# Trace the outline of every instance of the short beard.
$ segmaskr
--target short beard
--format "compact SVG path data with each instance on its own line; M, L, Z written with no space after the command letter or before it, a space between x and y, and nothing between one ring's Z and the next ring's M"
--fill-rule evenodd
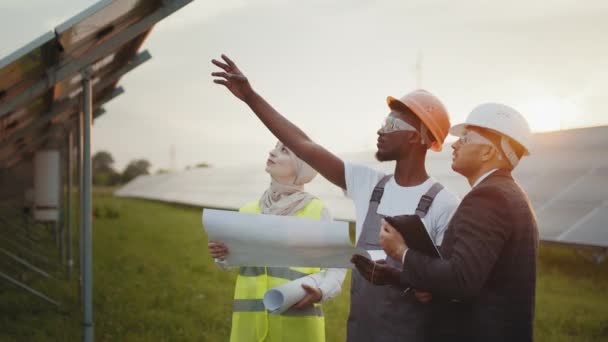
M380 153L382 152L377 151L375 155L376 160L377 160L380 162L384 162L394 160L394 158L391 158L389 154L385 153Z

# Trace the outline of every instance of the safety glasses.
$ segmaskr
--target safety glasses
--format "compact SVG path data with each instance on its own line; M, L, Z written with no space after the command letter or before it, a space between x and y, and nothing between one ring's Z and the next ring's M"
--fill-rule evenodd
M380 129L380 133L390 133L400 131L417 131L417 129L411 125L404 121L398 118L388 115L390 116L386 117Z
M465 132L460 136L459 141L462 145L474 144L483 145L489 146L494 148L498 153L498 159L501 160L503 159L501 151L509 151L509 153L505 152L509 161L513 166L517 165L518 160L517 158L513 159L511 155L515 156L515 154L505 138L501 139L501 145L502 149L498 148L492 141L475 131L469 130L465 130Z
M469 130L465 130L463 134L461 135L459 139L460 143L464 145L473 144L485 145L495 147L494 143L487 138L475 131Z
M465 130L465 132L460 136L459 141L462 145L471 144L477 144L484 145L492 147L498 151L498 159L502 161L504 155L509 163L514 167L518 165L520 158L515 152L515 151L505 136L501 136L500 147L499 149L492 141L477 132L470 130Z

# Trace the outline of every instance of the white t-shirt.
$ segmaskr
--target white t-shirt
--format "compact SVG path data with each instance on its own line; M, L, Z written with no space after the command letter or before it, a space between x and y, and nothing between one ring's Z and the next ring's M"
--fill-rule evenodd
M354 201L356 214L356 240L360 237L369 206L372 192L376 185L386 174L368 167L352 163L345 162L346 196ZM411 187L403 187L397 184L393 175L385 185L383 196L377 209L377 213L385 216L408 215L414 215L420 199L437 181L431 177L422 184ZM422 221L435 244L441 245L445 231L452 216L460 203L459 197L444 187L436 196L426 216Z

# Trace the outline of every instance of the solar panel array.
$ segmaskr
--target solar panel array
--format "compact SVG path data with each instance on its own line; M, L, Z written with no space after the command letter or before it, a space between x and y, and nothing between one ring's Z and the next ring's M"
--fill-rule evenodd
M123 75L150 59L149 52L138 52L153 25L158 21L161 15L167 16L172 5L182 5L190 1L172 1L163 6L163 1L104 0L96 4L20 49L0 61L0 168L11 168L33 152L52 141L61 138L59 133L54 135L51 127L75 125L77 115L82 109L82 71L89 67L92 79L95 116L103 114L103 105L124 91L116 85Z
M71 162L75 146L78 146L79 169L81 200L81 268L84 315L83 324L85 342L93 340L92 303L92 281L90 205L90 122L105 112L103 105L125 91L117 84L123 76L151 58L149 52L139 50L155 24L193 0L102 0L6 57L0 60L0 221L0 251L3 257L0 261L0 279L54 304L60 303L24 282L23 273L15 275L5 272L5 268L17 272L16 265L52 279L61 279L66 277L54 277L41 269L40 260L56 260L47 258L32 258L57 245L60 249L58 259L62 267L52 267L56 271L70 264L62 247L71 245L72 238L64 234L65 229L71 232L71 204L61 203L64 214L60 222L34 222L28 214L28 189L33 188L36 171L33 161L35 153L44 150L59 151L64 166L61 189L66 185L74 167ZM51 236L37 235L36 239L50 238L51 243L40 250L33 250L44 244L31 240L32 230L41 231L40 224L50 225L54 232ZM73 135L77 136L78 144L73 144Z
M528 193L539 220L541 238L546 241L587 246L608 247L608 159L605 152L608 148L608 127L597 127L556 132L535 134L531 156L523 159L514 173L516 179ZM214 208L236 209L248 201L258 198L270 183L262 162L260 164L229 168L216 168L196 169L170 174L143 176L139 177L115 193L119 196L135 197ZM447 145L442 153L429 153L427 163L428 172L452 191L463 197L471 189L465 178L451 170L451 149ZM318 176L306 189L326 202L337 219L355 221L353 202L344 197L342 190ZM380 163L374 160L374 151L345 156L342 159L375 167L388 173L393 172L394 163Z

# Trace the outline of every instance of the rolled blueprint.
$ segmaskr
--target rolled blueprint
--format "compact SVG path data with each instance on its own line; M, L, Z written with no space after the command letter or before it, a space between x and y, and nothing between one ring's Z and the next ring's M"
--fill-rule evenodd
M306 276L278 286L277 286L266 291L264 295L263 302L266 309L275 314L281 314L286 311L292 306L301 300L306 295L306 291L302 288L302 284L308 285L314 288L317 286L314 279L310 276Z
M351 258L353 254L360 254L369 258L369 254L364 249L354 247L350 241L348 223L337 221L321 221L312 219L288 216L282 216L242 213L232 211L205 209L203 213L203 226L210 240L221 241L228 247L228 254L225 259L228 266L305 267L336 268L352 268Z

